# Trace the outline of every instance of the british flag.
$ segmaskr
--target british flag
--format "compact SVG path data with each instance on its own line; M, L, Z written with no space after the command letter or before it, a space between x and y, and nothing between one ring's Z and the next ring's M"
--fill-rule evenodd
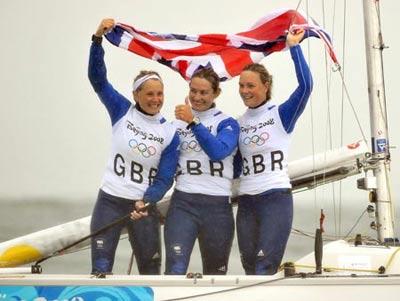
M246 65L255 62L259 62L265 57L274 52L284 50L286 46L286 37L288 30L295 30L301 28L306 30L305 38L312 36L319 38L325 43L328 52L333 62L337 65L337 61L329 35L312 19L295 10L282 9L271 13L258 20L248 31L235 34L203 34L195 35L173 34L162 34L154 32L141 31L127 24L117 23L111 32L105 34L108 41L117 46L149 59L155 60L167 66L180 73L185 80L190 79L193 73L200 68L212 68L219 76L222 81L229 79L239 74Z

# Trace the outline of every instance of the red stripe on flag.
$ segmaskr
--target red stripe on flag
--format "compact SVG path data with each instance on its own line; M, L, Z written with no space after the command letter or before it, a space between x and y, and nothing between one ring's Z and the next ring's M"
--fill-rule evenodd
M153 56L155 52L153 47L135 39L132 39L130 43L129 42L128 50L137 54L144 57L149 58L151 59Z
M253 63L253 62L250 56L250 52L246 50L231 49L227 49L221 53L221 58L223 61L225 65L225 67L230 76L233 77L237 75L241 72L243 68L249 64Z
M307 23L306 19L294 10L290 10L266 22L251 30L237 34L239 35L260 40L274 40L278 37L284 34L289 28L292 24L303 23Z
M180 60L177 65L177 69L183 78L187 80L190 79L186 76L186 72L188 67L189 66L187 61Z
M202 34L204 35L199 35L198 42L205 43L205 44L218 45L222 46L224 45L228 45L229 40L227 39L227 35L225 34Z

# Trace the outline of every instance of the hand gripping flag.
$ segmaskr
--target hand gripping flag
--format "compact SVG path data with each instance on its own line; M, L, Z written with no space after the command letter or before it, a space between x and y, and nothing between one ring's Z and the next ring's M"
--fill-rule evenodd
M304 38L312 36L319 38L323 41L333 62L337 65L337 60L328 34L311 18L307 18L298 11L286 9L272 12L259 20L250 30L235 34L203 34L195 35L173 34L163 34L152 32L142 31L125 24L117 23L113 30L106 34L107 40L117 46L149 59L157 61L180 73L185 80L189 80L195 71L202 68L212 68L219 76L222 82L239 74L246 65L259 62L265 57L274 52L286 49L286 37L288 30L294 30L302 28L306 31Z

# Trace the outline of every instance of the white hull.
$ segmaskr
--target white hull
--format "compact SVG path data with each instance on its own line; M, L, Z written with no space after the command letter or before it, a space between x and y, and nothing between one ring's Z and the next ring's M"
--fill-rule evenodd
M46 287L63 286L68 286L64 291L83 290L117 290L123 287L129 287L136 292L150 294L138 300L173 300L179 298L186 298L178 300L227 300L231 301L268 300L278 300L282 301L291 300L375 300L384 297L385 301L398 300L400 289L400 248L368 245L355 246L344 241L335 241L324 246L324 255L322 263L323 273L315 276L314 254L312 253L294 263L297 275L285 278L283 272L270 276L248 276L238 275L216 276L206 276L190 279L185 276L150 276L128 275L110 275L103 279L95 278L90 275L71 275L21 274L21 270L15 269L17 273L0 275L0 300L5 291L6 287L14 286L33 287L42 286ZM9 273L14 269L0 269ZM86 300L86 299L70 299L66 300ZM379 274L379 269L385 273Z
M307 278L297 278L285 279L278 275L272 276L205 276L201 279L187 279L183 276L109 276L105 279L98 279L82 275L9 275L5 278L0 279L0 293L3 285L12 286L16 285L22 286L121 286L150 287L154 293L154 300L158 301L185 297L189 300L193 300L195 295L208 294L201 297L196 297L195 300L227 300L231 301L282 300L332 300L377 300L384 297L385 301L398 300L400 289L400 275L392 276L323 276Z

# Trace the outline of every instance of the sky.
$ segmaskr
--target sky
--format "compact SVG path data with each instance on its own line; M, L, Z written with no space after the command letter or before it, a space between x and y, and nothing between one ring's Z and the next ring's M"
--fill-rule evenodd
M68 1L50 0L24 1L20 0L8 1L0 0L0 26L3 30L0 51L0 85L1 89L0 132L0 200L34 201L38 199L57 200L94 200L100 185L110 147L111 123L105 109L97 98L87 78L87 67L90 39L102 18L108 17L150 31L194 34L199 33L234 33L246 30L264 15L281 8L297 8L298 1L251 0L247 1L216 0L190 1L175 0L163 1L150 0L136 1L72 0ZM294 132L290 156L291 160L299 158L334 147L354 142L362 138L348 103L344 100L344 131L340 131L342 94L339 72L325 73L331 70L330 61L326 58L322 42L315 38L302 43L302 48L311 67L315 83L312 97ZM344 13L344 0L328 1L301 1L300 8L306 11L330 32L340 61L346 61L343 68L347 87L368 141L370 135L363 21L361 0L346 1L346 32L343 27ZM162 113L171 121L175 105L183 103L189 87L179 75L166 67L122 50L103 41L109 80L119 92L131 99L131 81L141 69L154 69L160 73L165 82L165 102ZM398 127L400 109L397 99L399 39L394 27L400 6L397 0L380 1L384 43L390 48L384 50L385 72L391 146L397 145L399 140ZM274 77L273 98L278 103L286 99L296 86L293 64L287 51L273 54L262 61ZM228 115L239 117L245 110L238 93L238 78L222 84L222 93L217 100L217 106ZM349 197L364 198L366 194L354 188L356 178L344 182L343 193ZM392 172L394 181L400 177L399 150L395 147L392 151ZM321 199L331 199L333 188L320 188ZM400 189L393 180L393 196L399 200ZM316 197L312 193L298 198ZM327 117L329 112L331 117L330 126Z

